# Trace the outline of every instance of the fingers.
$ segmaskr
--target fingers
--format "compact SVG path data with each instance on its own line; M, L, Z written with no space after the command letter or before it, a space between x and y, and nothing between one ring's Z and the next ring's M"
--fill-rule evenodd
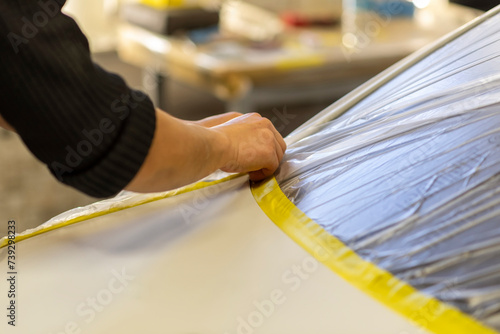
M268 158L268 164L263 168L259 170L250 172L249 174L252 181L259 181L271 176L272 176L277 169L283 157L286 150L286 143L281 135L274 126L271 121L263 117L258 114L254 114L250 117L258 118L265 122L265 126L269 132L261 132L262 137L261 142L265 145L272 145L272 152Z
M274 145L275 145L274 150L274 155L271 159L266 167L259 170L250 172L249 175L251 181L260 181L269 177L273 175L278 168L281 161L284 155L282 148L279 143L275 140Z
M226 113L209 117L203 119L195 122L193 122L197 124L208 128L220 125L229 121L235 118L242 116L243 114L236 112L229 112L227 113Z
M287 148L286 142L284 140L282 136L274 126L273 124L272 126L272 130L278 143L280 146L283 155ZM281 162L281 159L280 160Z
M284 156L287 146L283 138L279 132L276 129L273 124L269 121L270 125L270 128L274 136L273 140L274 144L274 148L276 155L277 159L276 170Z
M268 177L266 175L264 172L264 170L257 170L259 171L250 172L249 175L251 181L255 182L263 180Z
M281 149L281 150L283 154L286 150L287 146L282 136L269 119L263 117L259 114L257 113L254 113L250 114L246 114L252 117L258 118L265 121L267 123L267 127L271 130L275 138Z
M281 156L279 160L280 161L283 156L285 151L286 151L287 146L282 136L279 132L274 126L270 120L266 119L269 123L269 127L273 134L277 143L278 144L280 149L279 151Z
M276 140L275 143L275 150L277 155L278 165L282 161L284 154L285 150L283 150L283 148L280 143Z
M269 167L260 169L260 170L250 172L249 174L250 180L256 182L256 181L260 181L272 176L278 168L281 160L276 156L274 160L270 163Z
M252 172L249 173L250 180L255 182L263 180L273 175L275 170L263 169L260 170Z
M273 125L271 121L255 113L239 116L235 112L228 115L228 117L238 116L224 124L212 128L213 130L224 132L230 140L231 145L226 151L232 153L223 159L222 169L229 172L248 172L251 180L256 181L262 180L274 174L284 156L286 149L286 144L283 138Z
M215 117L224 122L220 123L218 124L220 124L224 123L238 117L242 116L244 114L237 112L229 112L219 115L213 117Z

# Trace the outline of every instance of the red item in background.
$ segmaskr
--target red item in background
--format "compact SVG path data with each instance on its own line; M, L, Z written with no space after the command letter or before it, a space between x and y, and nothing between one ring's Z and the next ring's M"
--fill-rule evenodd
M293 12L286 12L281 15L281 20L288 26L298 27L315 26L329 26L337 24L339 21L337 18L325 16L319 17L312 17L304 15L299 13Z

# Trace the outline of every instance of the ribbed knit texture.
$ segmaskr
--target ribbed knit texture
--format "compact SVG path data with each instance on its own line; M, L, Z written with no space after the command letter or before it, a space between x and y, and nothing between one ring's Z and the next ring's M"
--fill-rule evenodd
M14 127L30 151L45 164L60 181L94 197L109 197L120 191L133 179L147 156L152 140L156 123L153 104L145 94L130 89L120 77L105 71L92 62L87 40L75 22L60 11L66 0L11 0L0 2L0 115Z

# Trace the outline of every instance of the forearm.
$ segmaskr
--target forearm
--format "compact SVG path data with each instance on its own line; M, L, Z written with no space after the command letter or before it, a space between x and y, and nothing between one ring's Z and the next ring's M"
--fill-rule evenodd
M124 189L140 192L164 191L194 182L218 169L236 173L249 173L252 180L259 180L272 175L277 168L286 148L285 143L270 121L257 114L240 115L236 113L220 115L196 122L188 122L176 119L160 111L155 111L150 99L128 87L120 77L107 72L92 62L88 42L73 19L61 13L61 7L65 0L52 3L54 15L28 44L11 45L7 38L0 38L3 60L0 64L3 75L1 84L11 88L1 93L4 120L0 119L0 126L17 132L31 152L62 182L94 197L109 197ZM10 34L23 35L22 16L36 12L39 5L33 1L7 2L0 13L0 32L5 36ZM12 78L16 78L16 84L12 86Z
M177 119L157 109L156 114L157 119L154 139L147 157L139 172L126 189L137 192L153 192L170 190L196 181L210 174L223 166L228 159L228 139L220 132L195 124Z

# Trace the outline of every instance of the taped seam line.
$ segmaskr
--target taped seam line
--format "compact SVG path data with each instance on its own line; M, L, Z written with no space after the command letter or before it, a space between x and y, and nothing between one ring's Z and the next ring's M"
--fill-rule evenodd
M466 314L455 308L432 297L420 292L407 283L394 276L390 273L363 259L341 241L330 234L293 204L281 190L275 178L251 186L253 195L258 204L267 216L292 239L318 260L348 282L406 318L418 326L437 334L500 334L496 331L485 326Z
M138 202L126 205L120 204L104 210L94 212L90 214L85 214L78 216L66 221L59 222L41 229L29 233L16 235L15 240L16 243L51 231L95 218L146 204L175 196L198 190L229 181L245 175L246 174L234 174L221 179L209 182L200 182L177 189L159 194ZM8 245L8 237L6 236L0 239L0 250Z

